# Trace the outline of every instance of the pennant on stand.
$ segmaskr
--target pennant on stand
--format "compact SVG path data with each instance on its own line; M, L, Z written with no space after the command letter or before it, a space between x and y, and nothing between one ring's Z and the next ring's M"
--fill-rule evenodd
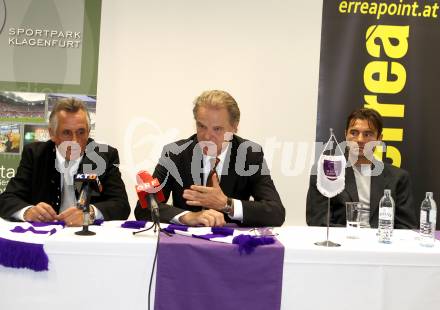
M323 150L318 160L317 167L317 188L320 193L326 197L331 198L337 195L343 191L345 187L345 177L346 159L340 147L331 128L331 131L330 137ZM334 147L330 144L334 142L336 152L330 152L335 155L328 155L324 154L329 146Z

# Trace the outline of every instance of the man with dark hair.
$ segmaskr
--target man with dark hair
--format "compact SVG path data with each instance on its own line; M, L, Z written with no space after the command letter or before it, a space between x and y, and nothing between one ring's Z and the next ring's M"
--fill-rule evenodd
M13 220L42 222L63 221L69 226L81 226L83 222L83 212L75 206L77 201L73 180L76 173L92 173L97 174L103 188L102 192L95 196L91 196L90 223L95 219L112 220L122 220L127 218L130 212L130 208L124 184L118 167L119 159L117 150L107 145L98 144L88 137L91 128L90 119L86 106L82 101L72 98L66 98L58 101L50 115L49 122L49 131L51 140L44 142L36 142L24 146L21 161L16 174L9 182L5 191L0 196L0 216L6 219Z
M164 203L160 204L161 221L184 224L191 226L222 226L227 222L234 222L240 225L249 226L281 226L285 219L285 211L270 175L264 159L263 151L259 145L235 135L240 119L240 111L234 98L228 92L217 90L204 91L195 101L193 112L196 123L196 134L186 139L178 141L164 147L161 158L154 172L154 176L161 182L167 200L172 192L173 205L169 206ZM136 219L150 219L150 214L145 210L141 209L139 202L135 210Z
M371 227L378 227L378 212L379 202L384 193L384 189L390 189L395 202L395 219L394 224L395 228L413 229L417 227L416 210L412 204L412 193L409 172L386 163L379 162L373 158L374 148L371 143L382 140L383 121L379 113L372 109L361 108L352 112L347 119L345 133L348 150L348 163L345 173L345 187L344 191L331 199L330 224L334 226L346 226L346 202L361 202L364 208L370 211L369 223ZM318 190L316 184L317 178L316 174L312 173L307 196L306 216L307 224L313 226L326 226L327 220L327 199Z

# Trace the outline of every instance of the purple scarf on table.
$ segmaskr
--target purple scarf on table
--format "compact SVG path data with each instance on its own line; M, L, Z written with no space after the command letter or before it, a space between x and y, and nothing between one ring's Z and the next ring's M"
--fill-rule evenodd
M2 221L9 227L3 227L0 236L0 265L13 268L25 268L36 271L47 271L49 260L44 248L44 244L48 237L54 234L59 230L65 228L65 223L61 221L57 222L36 222L14 223ZM101 225L103 220L96 220L93 225ZM12 230L8 228L13 226ZM31 235L24 235L26 233Z
M284 252L284 247L274 237L272 244L253 247L254 250L251 255L241 255L236 246L227 243L217 242L204 242L199 235L195 238L189 238L176 233L170 237L161 233L157 265L155 297L155 310L189 309L196 310L252 309L253 310L280 309ZM230 228L211 230L212 235L227 235L231 233ZM170 225L169 229L176 231L178 227Z
M14 228L3 232L0 238L0 265L13 268L25 268L37 271L48 271L48 257L44 250L44 243L48 236L49 236L57 232L57 225L61 230L64 226L65 223L57 222L55 223L13 223ZM20 235L26 233L32 233L32 237L26 238L22 235Z
M275 242L275 238L272 236L255 236L244 232L240 235L240 230L236 230L230 227L213 227L209 228L210 232L206 233L206 228L200 228L203 232L199 233L197 232L198 228L191 228L187 226L183 225L170 224L167 228L163 229L170 233L183 232L187 232L189 233L184 235L190 235L193 237L208 240L235 244L239 246L239 251L241 255L244 251L247 254L251 254L257 246L264 245L272 244ZM229 243L231 238L227 238L228 236L232 236L235 235Z

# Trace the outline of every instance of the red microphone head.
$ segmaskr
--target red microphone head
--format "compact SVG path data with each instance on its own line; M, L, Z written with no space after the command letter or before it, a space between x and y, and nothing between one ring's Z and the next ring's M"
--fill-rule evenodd
M157 178L153 178L147 171L143 170L137 173L136 177L138 185L136 187L136 191L142 208L148 208L146 196L148 194L155 194L156 200L159 202L164 202L165 198L163 192L162 192L160 183Z
M147 171L143 170L142 170L138 172L136 176L137 184L140 185L144 184L145 183L151 182L153 179L153 177Z

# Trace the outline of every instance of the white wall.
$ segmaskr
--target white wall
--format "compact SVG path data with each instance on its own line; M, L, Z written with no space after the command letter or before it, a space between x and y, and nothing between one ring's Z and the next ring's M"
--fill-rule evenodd
M98 85L97 125L96 136L98 141L109 143L119 149L122 173L133 209L136 199L134 188L135 173L142 168L152 171L164 144L191 135L195 129L192 113L192 102L204 89L225 89L236 98L242 113L238 134L263 145L274 180L287 211L286 225L301 225L305 223L305 199L308 186L309 160L312 156L315 135L322 1L272 0L141 0L119 1L103 0ZM300 165L293 172L299 142L306 142L307 165ZM293 145L293 152L288 150Z

